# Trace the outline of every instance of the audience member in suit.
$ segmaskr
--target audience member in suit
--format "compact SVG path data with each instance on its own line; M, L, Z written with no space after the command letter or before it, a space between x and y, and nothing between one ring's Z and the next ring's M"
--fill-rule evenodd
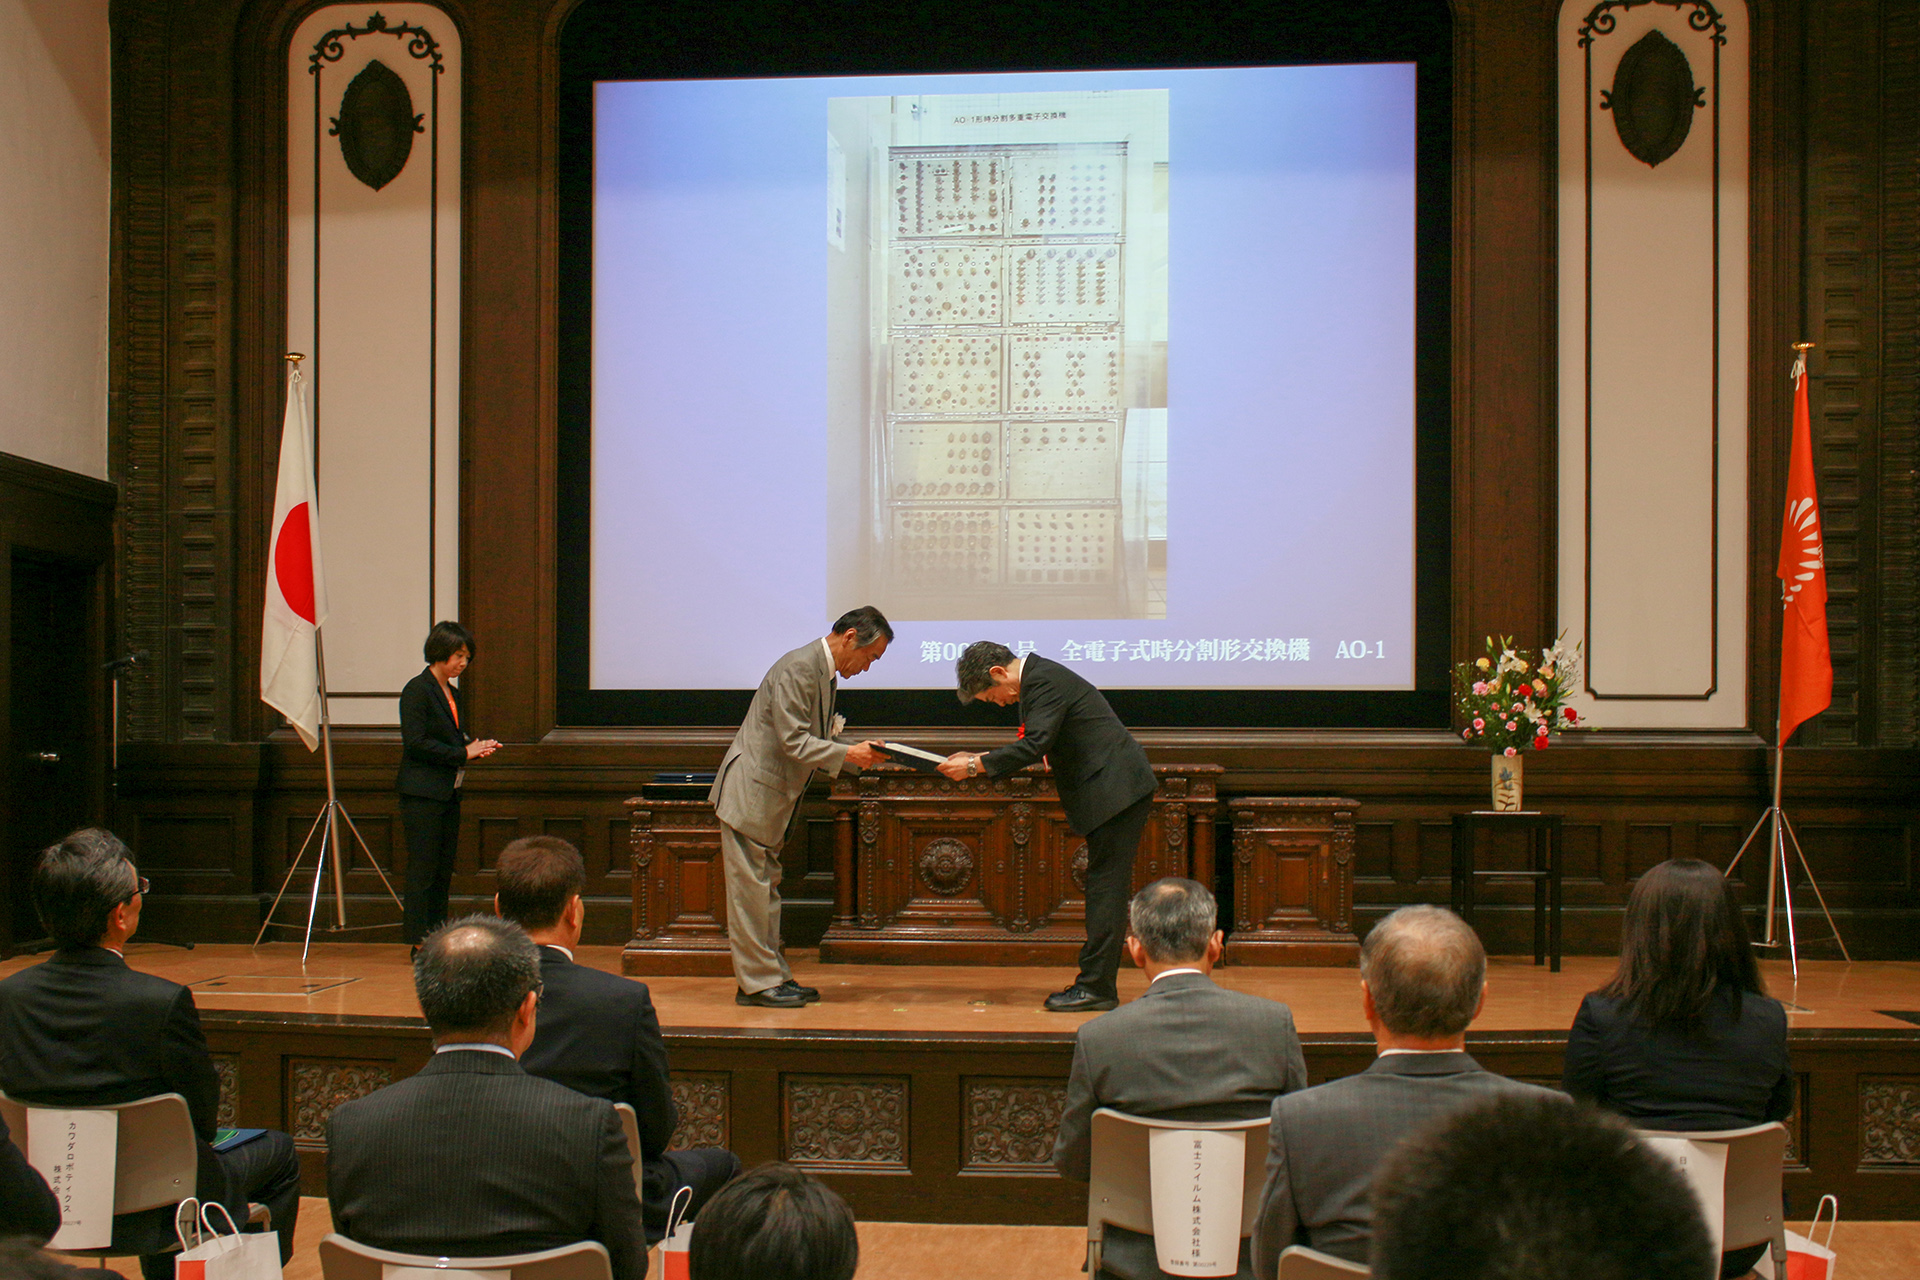
M833 1190L788 1163L767 1163L735 1180L716 1196L692 1231L688 1261L691 1280L852 1280L858 1265L859 1251L854 1218L846 1203Z
M61 1219L58 1202L42 1175L29 1162L23 1149L13 1141L4 1120L0 1120L0 1237L25 1237L43 1244L59 1230ZM19 1136L22 1144L27 1137L24 1133Z
M1784 1008L1766 993L1730 881L1713 865L1693 859L1673 859L1657 865L1638 880L1625 911L1619 968L1608 985L1586 996L1569 1033L1563 1084L1570 1094L1618 1114L1637 1128L1690 1131L1732 1129L1788 1118L1794 1103ZM1729 1252L1723 1263L1724 1276L1746 1275L1765 1246Z
M220 1088L190 989L128 967L123 950L138 928L147 882L139 876L124 843L107 831L85 828L43 852L32 876L31 893L42 925L60 947L45 961L0 981L0 1089L25 1103L80 1107L130 1102L158 1094L179 1093L187 1103L200 1146L196 1195L225 1204L237 1222L246 1222L249 1200L267 1205L284 1261L290 1256L299 1203L299 1165L291 1138L271 1131L225 1152L212 1151ZM116 1219L115 1244L156 1250L172 1243L171 1210L161 1209ZM155 1252L140 1259L148 1277L172 1277L172 1258Z
M836 619L829 634L785 654L767 671L722 761L709 793L718 820L727 893L726 929L737 986L738 1005L796 1009L821 998L818 990L795 982L782 947L781 849L796 806L816 770L837 777L843 768L867 769L883 758L874 740L850 744L838 740L845 721L834 712L837 678L858 675L883 656L894 635L890 624L877 608L862 605Z
M1290 1010L1285 1004L1220 988L1208 976L1224 950L1215 901L1208 888L1190 879L1165 878L1142 889L1131 901L1127 953L1149 978L1148 990L1138 999L1083 1024L1079 1029L1053 1160L1062 1176L1085 1183L1090 1175L1092 1114L1101 1106L1140 1116L1210 1121L1266 1117L1276 1096L1307 1087L1306 1068ZM1145 1280L1161 1277L1151 1236L1109 1227L1103 1245L1102 1273Z
M531 836L510 843L496 859L496 911L523 927L539 947L543 988L534 1040L519 1059L523 1070L588 1095L632 1106L641 1142L644 1188L642 1207L650 1241L663 1236L669 1204L683 1187L691 1191L684 1215L693 1219L712 1195L740 1172L740 1161L729 1150L704 1148L667 1151L678 1120L669 1085L667 1051L647 985L574 962L583 925L585 873L581 856L571 843L554 836Z
M1267 1177L1253 1243L1254 1275L1273 1278L1281 1251L1298 1243L1362 1264L1367 1260L1372 1221L1367 1194L1378 1166L1408 1132L1491 1095L1513 1093L1564 1101L1557 1093L1488 1073L1464 1051L1465 1032L1480 1010L1486 988L1486 956L1474 931L1450 911L1431 906L1402 907L1375 925L1363 942L1360 958L1362 1006L1379 1052L1368 1070L1276 1099L1272 1109Z
M996 779L1046 759L1073 830L1085 836L1088 860L1085 884L1086 937L1074 983L1044 1001L1050 1011L1087 1012L1113 1009L1118 1005L1117 974L1126 925L1133 864L1157 784L1144 750L1125 728L1100 692L1072 670L1033 653L1017 658L1005 645L983 640L969 645L957 663L958 696L963 704L978 700L1005 706L1019 703L1022 733L1015 742L986 753L955 753L939 766L941 773L957 781L983 773Z
M427 667L404 686L399 703L403 750L396 781L407 853L403 928L406 941L416 945L446 919L450 880L457 850L461 790L466 765L499 749L497 740L473 738L465 731L461 692L451 681L460 677L469 666L475 649L472 635L456 621L436 622L422 646Z
M647 1246L626 1138L612 1104L529 1074L516 1061L534 1040L541 981L538 949L517 924L477 914L442 926L423 942L414 960L415 991L434 1038L434 1055L418 1074L336 1108L328 1124L328 1192L334 1229L361 1244L413 1254L468 1257L522 1253L596 1239L609 1250L614 1280L639 1280L647 1273Z
M1511 1280L1516 1277L1579 1277L1583 1280L1692 1280L1713 1273L1712 1243L1697 1202L1679 1168L1650 1149L1617 1119L1547 1097L1514 1095L1486 1099L1430 1125L1404 1142L1385 1162L1373 1185L1374 1228L1370 1268L1374 1280Z

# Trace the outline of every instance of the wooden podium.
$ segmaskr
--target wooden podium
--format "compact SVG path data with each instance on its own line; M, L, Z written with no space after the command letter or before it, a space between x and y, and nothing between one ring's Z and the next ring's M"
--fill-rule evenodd
M1085 842L1070 829L1049 770L1031 769L997 780L978 778L959 782L893 767L835 779L830 794L836 822L836 911L821 945L822 960L846 962L1003 965L1072 965L1084 941ZM1159 785L1134 867L1133 890L1168 875L1190 876L1212 885L1218 765L1155 766Z
M1337 966L1358 964L1358 940L1351 928L1356 802L1338 798L1235 797L1227 805L1233 824L1234 886L1234 925L1225 950L1228 964Z
M995 781L980 777L962 782L887 765L832 780L830 798L835 824L835 916L820 946L823 961L985 965L1072 964L1084 939L1085 841L1071 832L1048 770L1031 769ZM732 972L725 930L725 884L717 821L707 801L633 799L629 800L634 933L623 952L623 971L632 974L724 974ZM1165 875L1190 876L1212 885L1219 765L1155 766L1160 781L1134 870L1135 889Z

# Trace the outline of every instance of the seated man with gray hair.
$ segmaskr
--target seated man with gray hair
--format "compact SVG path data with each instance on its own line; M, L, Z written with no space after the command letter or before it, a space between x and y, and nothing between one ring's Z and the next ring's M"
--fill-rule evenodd
M1255 1118L1265 1114L1277 1096L1306 1088L1306 1068L1290 1009L1285 1004L1224 989L1209 978L1225 946L1212 893L1197 881L1169 876L1145 887L1131 900L1126 952L1150 980L1143 996L1080 1026L1053 1161L1062 1176L1085 1182L1090 1174L1092 1113L1101 1106L1145 1117L1211 1121ZM1160 1276L1151 1238L1109 1227L1103 1249L1103 1271L1124 1277Z
M437 1257L480 1257L531 1252L593 1239L608 1248L614 1280L642 1280L649 1263L629 1148L613 1104L527 1073L516 1061L533 1040L541 987L539 950L520 926L497 917L474 915L442 925L422 942L414 962L416 994L434 1038L434 1057L414 1076L337 1107L328 1123L328 1192L334 1228L352 1240L378 1248Z
M1488 1096L1512 1093L1559 1100L1561 1095L1487 1072L1464 1051L1466 1029L1480 1011L1486 989L1486 956L1476 933L1457 916L1437 906L1404 906L1376 924L1363 941L1360 957L1362 1006L1379 1051L1368 1070L1276 1099L1272 1109L1267 1177L1253 1240L1253 1274L1264 1279L1276 1276L1280 1252L1297 1243L1359 1263L1367 1263L1372 1229L1369 1191L1376 1169L1407 1134Z

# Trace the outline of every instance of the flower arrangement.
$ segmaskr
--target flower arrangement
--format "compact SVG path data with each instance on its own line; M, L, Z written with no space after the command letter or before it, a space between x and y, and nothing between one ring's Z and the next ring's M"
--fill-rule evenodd
M1536 750L1545 749L1554 733L1579 726L1577 711L1565 704L1576 689L1578 673L1578 646L1568 649L1563 636L1538 654L1513 648L1511 637L1487 638L1487 655L1454 667L1455 702L1465 724L1460 733L1464 741L1510 757L1529 746Z

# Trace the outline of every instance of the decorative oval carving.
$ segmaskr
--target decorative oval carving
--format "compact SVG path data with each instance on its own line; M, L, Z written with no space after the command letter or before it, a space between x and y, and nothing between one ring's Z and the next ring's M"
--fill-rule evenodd
M1070 874L1076 886L1084 893L1086 889L1089 856L1087 846L1083 840L1074 850L1070 865Z
M1629 153L1650 166L1656 166L1679 151L1689 133L1694 110L1705 106L1704 88L1694 85L1690 65L1683 51L1658 30L1651 30L1624 53L1616 69L1612 89L1601 93L1600 109L1612 111L1618 136Z
M415 114L408 89L401 77L377 59L371 60L349 84L341 101L340 115L332 120L331 135L339 137L342 156L351 173L372 189L381 189L399 175L409 159L414 133L424 132L423 114Z
M971 879L974 868L974 858L971 850L961 841L947 836L929 842L921 852L917 865L922 880L934 893L944 896L953 896L962 891Z

